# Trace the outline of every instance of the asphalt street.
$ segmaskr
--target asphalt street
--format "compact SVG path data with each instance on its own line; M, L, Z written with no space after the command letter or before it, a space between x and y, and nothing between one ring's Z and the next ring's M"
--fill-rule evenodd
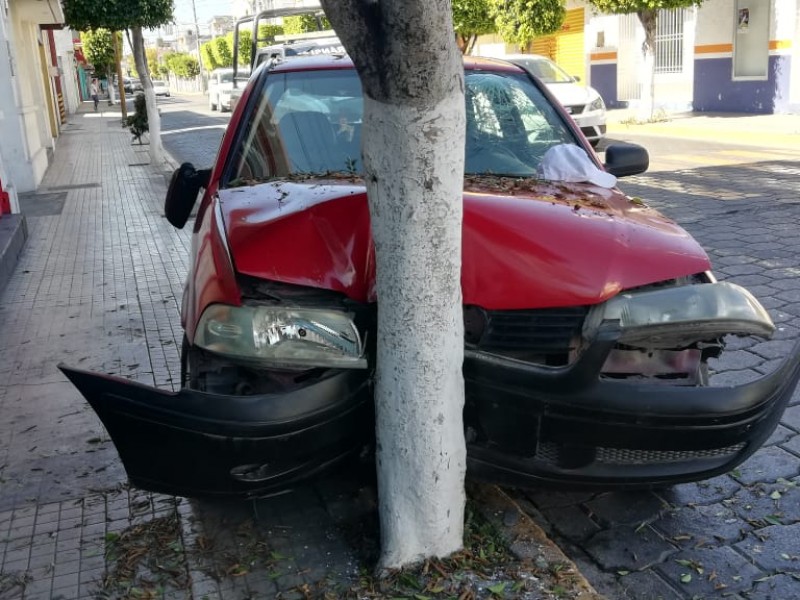
M594 493L542 490L514 490L515 497L559 543L597 589L611 598L652 599L725 597L755 599L800 597L800 552L796 543L800 530L800 393L796 397L769 443L738 470L706 482L687 484L650 492ZM709 253L717 277L741 284L753 292L768 309L778 329L772 341L732 338L723 357L714 363L711 384L723 386L752 380L776 368L800 331L800 149L744 146L722 142L640 135L633 131L614 135L614 139L643 144L651 154L650 172L619 181L624 192L640 197L685 227ZM191 161L198 167L211 165L229 116L209 111L204 97L160 99L165 146L178 162Z

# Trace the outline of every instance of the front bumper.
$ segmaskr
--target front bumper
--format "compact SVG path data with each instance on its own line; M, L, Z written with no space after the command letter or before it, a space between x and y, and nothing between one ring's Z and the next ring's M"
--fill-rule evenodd
M247 396L227 396L186 389L172 393L110 376L91 373L58 365L84 396L101 419L115 445L132 484L153 491L185 496L259 496L287 489L358 450L374 431L370 383L367 371L333 371L282 393Z
M606 133L606 112L597 110L599 111L591 111L572 115L574 120L585 136L588 140L594 142L598 141L604 137Z
M599 372L619 336L619 329L611 325L601 328L594 342L571 367L544 368L484 353L467 351L464 369L466 389L465 423L468 427L468 469L472 476L507 485L536 486L544 484L579 485L606 489L656 486L709 478L733 469L759 448L774 431L800 377L800 342L778 370L756 381L736 387L683 387L642 382L601 380Z

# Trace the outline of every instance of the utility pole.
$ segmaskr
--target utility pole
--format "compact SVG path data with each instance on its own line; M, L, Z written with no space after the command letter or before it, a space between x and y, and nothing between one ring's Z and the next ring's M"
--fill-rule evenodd
M196 1L192 0L192 5L194 25L196 41L196 51L198 60L201 83L201 92L205 92L205 79L203 76L205 70L203 65L200 44L199 26L196 9Z

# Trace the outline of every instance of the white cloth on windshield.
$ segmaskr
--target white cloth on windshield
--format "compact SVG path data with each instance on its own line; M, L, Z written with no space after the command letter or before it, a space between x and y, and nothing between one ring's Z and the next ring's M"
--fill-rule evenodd
M551 181L578 182L589 182L601 187L610 188L615 186L617 180L615 176L598 168L588 155L585 150L574 144L559 144L547 150L538 168L538 173L541 178Z

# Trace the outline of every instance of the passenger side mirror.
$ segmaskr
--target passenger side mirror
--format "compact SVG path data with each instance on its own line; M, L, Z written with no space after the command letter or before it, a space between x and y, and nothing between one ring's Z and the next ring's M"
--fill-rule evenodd
M170 224L179 229L183 228L188 220L197 198L200 189L207 187L211 173L211 169L196 170L191 163L183 163L173 174L166 195L164 211L166 217Z
M608 146L605 151L605 156L606 162L604 166L606 171L618 177L622 177L639 174L645 172L649 166L649 156L646 149L636 144L626 143L616 143Z

